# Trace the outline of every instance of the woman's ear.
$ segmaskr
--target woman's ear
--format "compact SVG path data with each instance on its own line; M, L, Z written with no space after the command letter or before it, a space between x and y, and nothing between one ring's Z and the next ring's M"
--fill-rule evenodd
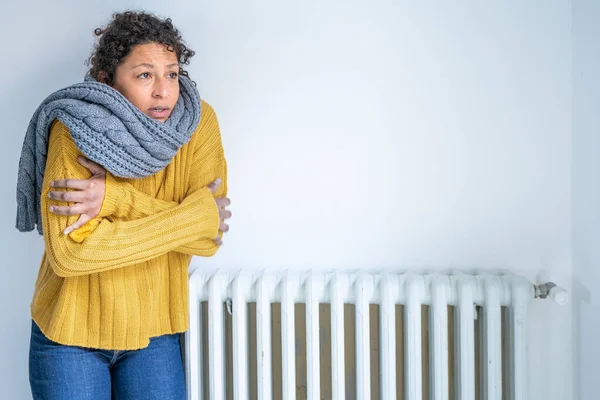
M107 73L103 71L100 71L98 74L97 81L103 83L107 85L112 86L112 83Z

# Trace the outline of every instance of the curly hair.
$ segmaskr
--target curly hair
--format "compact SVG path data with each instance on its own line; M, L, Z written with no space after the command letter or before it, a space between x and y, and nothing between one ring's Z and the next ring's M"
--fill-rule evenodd
M152 43L158 43L166 46L168 50L176 53L180 66L180 75L189 77L188 73L181 66L188 65L195 52L185 45L179 32L174 26L170 18L162 19L145 12L126 11L119 13L113 13L111 22L104 28L96 28L94 34L100 38L86 64L91 66L89 73L92 77L100 81L106 81L109 85L113 82L116 69L129 54L133 47L137 45Z

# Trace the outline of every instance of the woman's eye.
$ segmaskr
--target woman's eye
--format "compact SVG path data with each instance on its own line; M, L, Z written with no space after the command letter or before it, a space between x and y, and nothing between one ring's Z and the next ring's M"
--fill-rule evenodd
M149 77L149 73L143 73L138 76L140 78L144 78L144 79Z
M171 73L169 76L174 79L177 78L178 74L176 73Z

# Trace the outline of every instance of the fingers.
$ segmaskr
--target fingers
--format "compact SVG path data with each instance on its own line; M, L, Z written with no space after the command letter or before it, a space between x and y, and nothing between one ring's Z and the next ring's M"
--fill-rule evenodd
M220 223L219 230L220 232L218 237L214 239L214 241L217 246L221 246L222 244L222 239L221 234L229 231L229 226L222 221Z
M80 190L84 190L88 188L90 183L89 180L77 179L59 179L61 180L56 180L50 183L50 186L54 188L68 188Z
M81 202L90 201L94 200L89 193L79 192L55 192L53 191L48 193L48 197L55 200L67 202Z
M228 232L229 228L230 227L226 224L225 224L224 220L231 218L232 214L229 210L222 208L226 206L227 206L231 203L229 199L227 198L221 198L219 199L215 199L216 202L219 209L219 213L220 219L221 221L219 230L222 232Z
M221 186L222 182L221 178L216 178L213 182L208 185L209 190L210 190L214 195L220 186Z
M229 225L223 221L232 217L232 213L224 208L228 206L232 203L229 198L215 198L215 201L219 210L219 214L220 222L219 229L220 233L224 233L229 231ZM222 238L219 236L214 240L218 247L222 245Z
M226 223L222 222L221 221L219 228L220 231L224 233L229 231L229 227Z
M216 202L218 207L220 208L228 206L232 203L231 202L229 198L219 198L215 199L215 203Z
M219 199L215 199L215 201L219 209L220 217L222 220L231 218L232 214L230 211L225 209L224 207L228 207L231 203L230 199L226 198L217 198Z
M83 157L78 157L78 162L79 160L80 164L87 168L94 174L101 174L106 172L105 168L98 164L90 160Z
M77 205L69 206L50 206L49 209L52 212L59 215L64 215L69 216L82 214L86 213L84 207L79 204L75 204Z
M92 182L88 179L60 179L54 181L50 183L50 186L56 188L67 188L81 190L85 190L89 188ZM104 174L106 170L101 166L94 162L81 157L78 158L79 162L84 166L90 170L94 175L99 174Z
M219 209L220 219L222 220L231 218L232 215L231 211L224 209Z
M82 214L78 221L77 221L73 224L65 229L64 234L67 235L71 233L73 231L80 228L92 219L86 214Z

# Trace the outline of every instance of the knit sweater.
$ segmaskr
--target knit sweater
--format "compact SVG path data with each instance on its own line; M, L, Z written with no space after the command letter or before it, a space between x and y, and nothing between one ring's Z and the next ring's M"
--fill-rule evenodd
M200 122L190 141L181 147L168 166L154 175L139 179L118 178L107 172L105 198L99 215L82 227L65 236L63 231L80 217L59 215L49 211L49 206L67 204L49 198L47 192L59 190L49 187L52 181L65 178L88 179L92 173L77 161L81 154L64 123L55 120L51 127L41 201L45 248L31 305L32 318L50 340L63 344L114 350L131 350L147 347L150 337L187 331L188 325L188 268L192 255L213 256L218 248L213 239L219 235L219 210L207 185L219 176L224 181L214 197L224 197L227 191L227 169L217 119L212 108L202 100L202 113Z

